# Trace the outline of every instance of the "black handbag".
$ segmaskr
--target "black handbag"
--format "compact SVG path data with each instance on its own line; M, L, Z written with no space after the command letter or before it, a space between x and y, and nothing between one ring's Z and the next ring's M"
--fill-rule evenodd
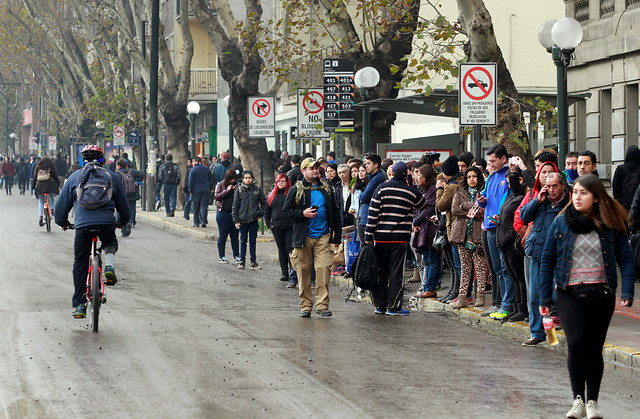
M449 243L447 235L446 220L446 213L441 213L439 217L439 221L438 228L435 235L432 243L432 247L436 250L441 250Z

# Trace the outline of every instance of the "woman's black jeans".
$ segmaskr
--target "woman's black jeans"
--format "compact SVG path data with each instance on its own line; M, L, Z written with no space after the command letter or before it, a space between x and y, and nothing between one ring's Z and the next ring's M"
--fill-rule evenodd
M289 256L292 249L292 229L273 227L271 230L275 241L277 245L282 278L289 278L290 266L291 266Z

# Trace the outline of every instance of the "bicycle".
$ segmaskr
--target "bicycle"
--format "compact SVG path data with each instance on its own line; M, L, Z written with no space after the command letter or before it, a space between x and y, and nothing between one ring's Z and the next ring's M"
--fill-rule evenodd
M47 232L51 232L51 222L53 215L49 196L47 193L43 193L44 201L43 214L42 214L44 222L46 226Z
M102 272L102 247L98 245L98 235L102 232L99 230L89 230L92 239L92 243L89 258L89 265L86 284L87 312L90 316L90 327L93 333L97 333L99 326L99 316L101 305L107 302ZM72 224L68 229L75 229Z

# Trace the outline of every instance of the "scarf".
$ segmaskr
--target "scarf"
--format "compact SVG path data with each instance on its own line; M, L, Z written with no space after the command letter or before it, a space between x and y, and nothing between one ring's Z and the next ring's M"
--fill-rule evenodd
M567 208L564 214L565 220L570 230L577 234L584 234L589 233L592 231L599 230L598 227L593 219L589 217L583 215L575 209L573 205L572 205Z

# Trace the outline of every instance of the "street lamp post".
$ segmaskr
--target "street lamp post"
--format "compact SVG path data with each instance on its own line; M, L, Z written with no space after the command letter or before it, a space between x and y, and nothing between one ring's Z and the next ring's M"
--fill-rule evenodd
M229 108L230 106L230 95L228 95L224 97L223 102L227 110L229 122L229 147L230 161L233 162L234 148L234 139L233 128L231 118L231 112Z
M97 138L98 144L102 149L106 157L106 151L104 143L104 131L105 127L104 122L100 121L97 121L95 125L98 131L97 134Z
M568 150L568 111L567 88L567 69L571 60L571 56L582 40L583 34L582 26L579 22L572 18L563 18L559 20L550 20L543 23L539 29L538 34L538 38L541 45L546 48L548 52L552 53L552 58L557 68L557 98L558 120L558 163L564 164Z
M354 79L356 86L360 89L360 93L363 101L369 100L371 90L376 87L379 82L380 78L379 72L374 67L364 67L356 72ZM370 106L364 106L362 116L363 148L363 154L370 152Z
M6 105L6 155L9 156L9 101L7 97L6 97L4 93L0 92L0 95L5 99Z
M196 101L192 101L187 104L187 111L189 115L190 119L191 139L191 160L196 156L195 151L195 120L200 111L200 104Z
M16 140L18 137L16 133L11 133L9 136L9 137L12 141L12 154L15 155L15 144Z

